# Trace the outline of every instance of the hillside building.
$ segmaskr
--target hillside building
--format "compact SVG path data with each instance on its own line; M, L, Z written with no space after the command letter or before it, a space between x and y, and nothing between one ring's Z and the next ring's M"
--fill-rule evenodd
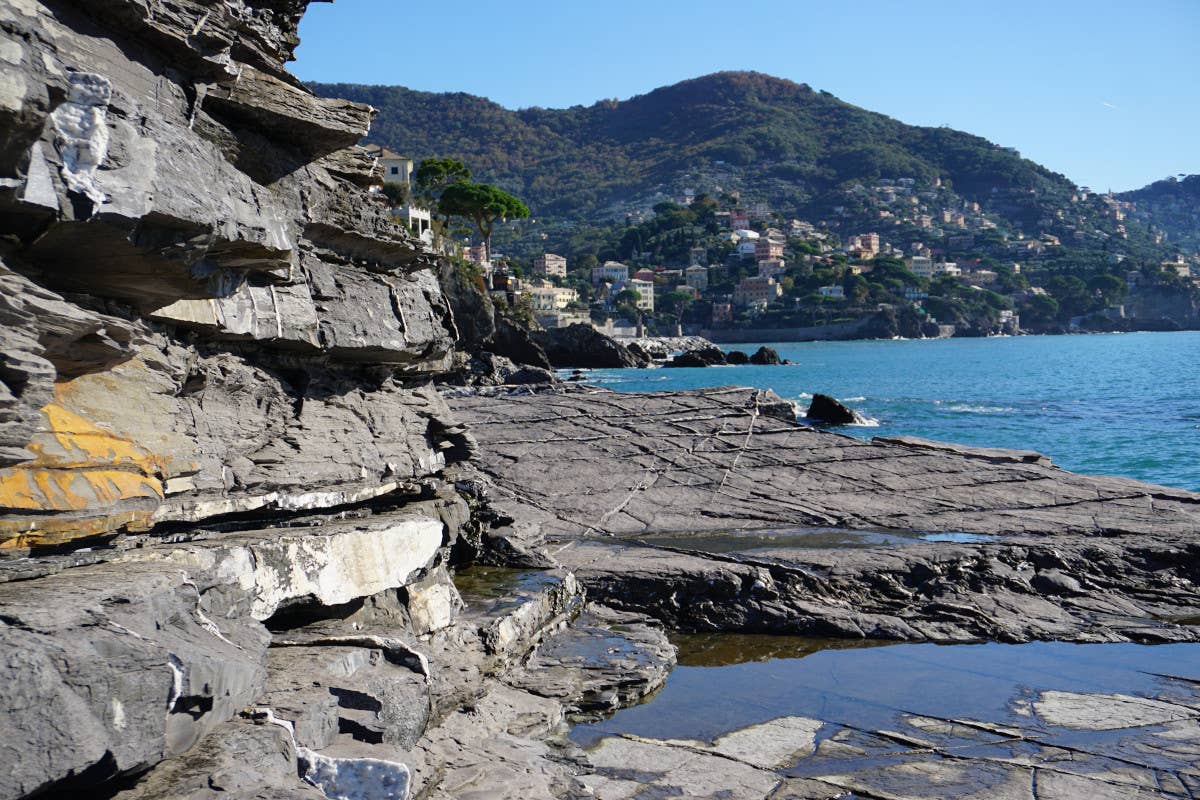
M551 276L566 277L567 273L567 258L551 253L545 253L535 258L533 262L533 270L535 274L545 276Z

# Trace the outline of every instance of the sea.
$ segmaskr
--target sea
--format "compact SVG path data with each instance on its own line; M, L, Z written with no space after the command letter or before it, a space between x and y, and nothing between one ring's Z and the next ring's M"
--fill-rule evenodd
M794 403L802 415L814 393L831 394L866 417L867 425L841 427L840 432L859 437L910 435L971 445L1035 450L1051 457L1056 465L1080 473L1120 476L1200 492L1200 331L1061 336L1031 336L958 339L782 343L764 342L791 365L588 370L587 381L621 392L645 392L736 385L768 388ZM753 352L759 345L739 344L724 348Z

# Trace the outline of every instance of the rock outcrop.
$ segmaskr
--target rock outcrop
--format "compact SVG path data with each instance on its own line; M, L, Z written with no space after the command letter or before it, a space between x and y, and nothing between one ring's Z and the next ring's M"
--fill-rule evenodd
M789 404L769 392L734 388L632 395L571 387L543 396L454 398L452 404L480 442L479 470L493 483L492 506L498 517L484 538L526 559L569 568L597 599L627 611L646 613L684 630L754 631L844 637L950 641L1058 639L1084 641L1197 641L1200 628L1175 622L1199 617L1200 496L1123 479L1080 476L1056 468L1036 454L899 440L869 442L798 425Z
M819 424L832 425L859 425L865 422L862 416L833 397L820 393L815 393L812 398L809 406L804 417Z
M7 233L0 272L5 287L0 439L0 548L20 551L248 510L336 506L379 495L411 491L441 470L450 420L439 397L413 383L446 369L455 337L453 318L430 269L432 259L364 188L377 178L373 161L352 147L369 127L372 111L367 106L315 98L282 68L296 43L295 24L307 3L243 4L188 3L154 15L132 3L24 2L8 5L3 19L6 149L0 163L0 221Z
M248 795L274 784L280 796L320 796L296 776L307 747L312 774L329 775L319 739L296 739L295 724L259 726L237 716L306 674L351 673L379 697L406 697L415 673L363 645L323 660L269 657L270 627L285 618L312 618L416 586L404 601L408 620L431 616L418 588L445 564L471 513L446 473L474 447L431 384L451 367L458 330L432 267L436 260L368 190L382 175L358 143L374 115L365 105L317 98L286 71L305 0L155 3L15 0L0 8L0 475L0 667L5 685L0 716L7 729L0 797L111 792L164 759L185 758L136 791L160 797L216 785ZM331 718L393 743L412 744L425 728L421 718L341 706Z
M663 366L669 367L703 367L727 364L724 352L714 345L709 345L704 347L688 350L676 356Z
M556 368L620 368L645 366L646 362L632 353L627 347L587 325L577 323L566 327L538 332L534 339L543 349L551 364Z
M761 347L749 356L749 362L756 365L781 365L783 362L777 352L772 348L764 346L759 346Z

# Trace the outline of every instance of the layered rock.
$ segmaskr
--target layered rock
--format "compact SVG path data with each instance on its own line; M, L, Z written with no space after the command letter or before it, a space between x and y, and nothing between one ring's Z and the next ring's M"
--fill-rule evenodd
M428 255L364 188L378 178L374 161L352 147L368 129L373 111L364 105L314 97L282 68L296 43L295 26L307 3L182 3L151 13L134 2L26 1L8 4L0 21L6 49L3 61L5 148L0 157L0 223L8 235L0 268L4 325L0 371L0 547L17 551L250 509L334 506L405 490L437 474L452 443L440 432L453 426L438 396L412 384L447 369L456 331Z
M297 777L304 756L315 784L364 775L355 762L317 754L317 741L297 742L293 726L236 718L292 679L341 671L390 699L427 679L387 660L394 650L362 645L324 660L298 647L268 659L269 626L293 617L314 618L413 588L397 602L427 627L454 610L429 583L443 568L470 512L445 478L448 467L470 455L472 444L431 384L451 367L457 328L434 271L435 260L368 190L382 175L358 143L374 114L366 105L316 98L286 70L306 0L146 3L129 0L15 0L0 7L0 389L0 555L0 668L6 688L0 719L20 736L6 738L0 797L113 791L162 760L180 758L132 793L200 796L214 787L243 796L320 796ZM427 720L356 708L352 697L336 718L386 742L413 744Z

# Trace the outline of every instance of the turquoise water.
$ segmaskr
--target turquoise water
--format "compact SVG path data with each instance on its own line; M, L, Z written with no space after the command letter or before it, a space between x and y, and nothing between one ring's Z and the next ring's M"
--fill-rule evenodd
M632 392L707 387L735 384L768 388L806 408L812 393L821 392L837 397L872 420L874 426L842 428L843 432L860 437L910 435L981 446L1033 449L1052 457L1056 465L1078 472L1123 476L1200 492L1200 332L1181 332L1011 338L790 343L768 343L794 365L590 371L588 380L615 390ZM729 345L751 353L758 345Z

